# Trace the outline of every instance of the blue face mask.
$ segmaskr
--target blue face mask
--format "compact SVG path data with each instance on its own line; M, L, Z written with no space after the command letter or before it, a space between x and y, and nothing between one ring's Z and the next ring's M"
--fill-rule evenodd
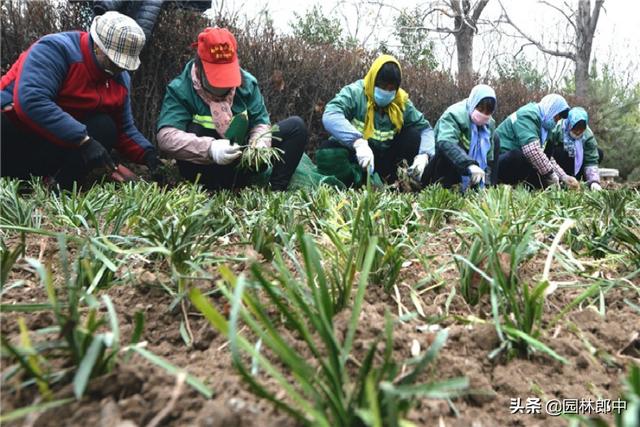
M392 102L396 95L396 91L387 91L382 89L378 87L374 87L374 99L376 104L380 107L385 107Z
M556 123L553 117L543 121L542 126L544 126L542 127L548 131L550 131L555 127Z

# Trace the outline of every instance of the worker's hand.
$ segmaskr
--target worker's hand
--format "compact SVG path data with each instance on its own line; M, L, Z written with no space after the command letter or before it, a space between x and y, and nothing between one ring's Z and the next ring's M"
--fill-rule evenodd
M425 169L428 164L429 160L428 154L419 154L415 156L412 164L409 170L409 174L417 180L421 180L423 174Z
M154 149L150 149L145 152L143 159L146 166L148 167L151 179L161 185L164 185L166 181L165 179L165 175L160 167L161 163L156 150Z
M241 149L239 145L235 144L232 145L229 140L225 139L219 139L215 140L212 140L210 147L210 154L212 159L214 163L222 165L227 165L231 163L242 155Z
M573 190L578 190L580 189L580 185L577 179L571 176L567 175L563 180L563 184L567 186L568 189Z
M472 186L475 186L479 184L483 181L485 180L485 173L483 169L476 165L471 164L468 168L469 173L470 175L470 179Z
M603 189L599 182L592 182L590 185L590 189L593 191L600 191Z
M114 171L116 167L109 153L102 144L93 138L89 137L80 147L82 159L87 168L94 169L103 167L109 171Z
M360 138L354 142L353 146L356 152L356 156L358 163L360 167L367 170L372 175L375 169L374 162L374 156L373 152L370 147L367 140Z
M145 164L148 168L151 173L154 173L160 165L160 161L158 157L157 152L155 149L149 149L144 152L143 160Z
M552 171L542 177L542 183L544 184L545 188L550 187L555 185L556 186L560 185L560 178L558 178L558 174L553 171Z
M271 138L262 137L264 138L260 138L255 142L254 147L257 148L270 148L271 146Z

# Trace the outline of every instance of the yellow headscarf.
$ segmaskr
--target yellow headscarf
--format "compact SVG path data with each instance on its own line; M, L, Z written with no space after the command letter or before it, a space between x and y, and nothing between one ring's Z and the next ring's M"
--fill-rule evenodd
M392 55L380 55L374 62L364 78L364 89L367 99L367 111L366 115L363 135L364 139L368 139L374 134L375 110L376 107L374 95L375 80L380 69L384 64L391 62L396 64L400 68L399 62ZM409 97L407 93L402 89L398 88L396 95L392 102L386 108L391 120L395 127L396 132L399 132L403 125L404 108Z

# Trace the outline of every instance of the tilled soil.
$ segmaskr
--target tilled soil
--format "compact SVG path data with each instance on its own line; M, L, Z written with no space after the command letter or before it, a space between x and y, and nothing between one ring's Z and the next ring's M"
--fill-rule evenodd
M488 354L499 345L499 340L491 321L487 301L470 308L458 294L447 301L458 278L457 269L451 268L441 272L442 283L418 295L424 315L396 325L394 332L394 356L397 361L410 359L412 341L417 340L423 352L431 344L438 327L448 329L448 340L432 367L421 377L424 382L464 376L469 377L472 393L451 402L422 399L409 414L409 420L421 426L558 426L568 424L565 419L545 414L543 403L551 399L618 399L622 380L637 354L630 342L640 330L640 316L623 300L638 301L638 293L621 287L605 293L606 310L604 317L592 306L577 306L555 325L545 330L541 340L571 363L564 365L541 353L507 360L502 354L490 360ZM182 314L180 310L168 311L172 298L156 284L170 281L160 266L142 266L132 266L138 279L100 291L111 297L118 313L123 343L128 342L132 333L135 311L143 311L145 318L144 340L149 350L203 380L214 392L213 398L207 399L185 384L172 408L158 425L175 426L296 426L296 422L267 401L251 394L233 367L226 339L215 331L193 308L188 314L195 341L189 349L178 332ZM14 425L50 426L146 426L168 405L175 390L176 378L135 354L129 361L120 363L112 373L92 381L83 400L18 421ZM383 331L385 310L397 317L400 310L416 311L409 287L428 275L420 263L413 262L403 269L398 285L399 303L394 290L388 293L372 283L369 287L354 344L353 356L360 361L369 346ZM27 270L23 261L18 261L10 276L10 281L25 280L25 286L9 290L3 296L3 304L46 301L46 294L35 275ZM24 317L30 330L53 325L55 320L49 312L32 314L1 313L1 334L15 343L18 339L18 316ZM14 383L2 383L2 413L34 403L37 393L33 388L19 393L12 391ZM573 288L560 288L549 298L545 308L544 325L548 326L554 316L581 292ZM541 398L542 414L511 414L511 399ZM434 257L434 268L452 260L446 255L450 242L442 236L425 249ZM54 261L57 252L37 239L29 238L28 255ZM335 316L334 325L339 338L346 330L351 311L346 310ZM303 356L311 356L303 342L287 332L286 337ZM55 398L73 396L71 385L55 389ZM542 272L531 262L522 274L529 277ZM200 281L196 285L203 289L213 288L213 282ZM247 268L245 264L232 266L237 273ZM213 301L224 312L223 299ZM275 382L267 379L269 389L277 389ZM430 331L423 327L429 323L436 324Z

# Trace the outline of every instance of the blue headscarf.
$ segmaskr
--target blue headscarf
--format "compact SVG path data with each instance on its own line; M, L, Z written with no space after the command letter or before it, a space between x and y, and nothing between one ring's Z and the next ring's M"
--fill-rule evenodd
M487 165L487 155L491 147L490 137L491 137L488 124L483 126L477 126L471 119L471 114L483 98L491 98L496 101L495 91L488 85L481 84L475 86L471 91L469 96L466 101L466 108L470 121L471 137L469 151L469 156L478 163L479 167L486 171ZM464 190L469 186L469 176L462 176L462 189ZM479 185L484 187L484 181Z
M584 157L584 148L583 141L586 131L582 133L581 137L577 139L571 137L570 132L577 123L584 120L588 125L588 114L584 108L580 107L574 107L569 111L568 118L564 120L563 129L563 140L564 148L568 155L574 159L574 176L578 174L582 166Z
M570 108L566 100L561 95L555 94L549 94L542 98L538 105L540 117L542 124L540 129L541 133L541 145L543 145L547 138L548 132L553 128L552 124L549 129L545 128L545 123L551 123L554 117L558 114Z

